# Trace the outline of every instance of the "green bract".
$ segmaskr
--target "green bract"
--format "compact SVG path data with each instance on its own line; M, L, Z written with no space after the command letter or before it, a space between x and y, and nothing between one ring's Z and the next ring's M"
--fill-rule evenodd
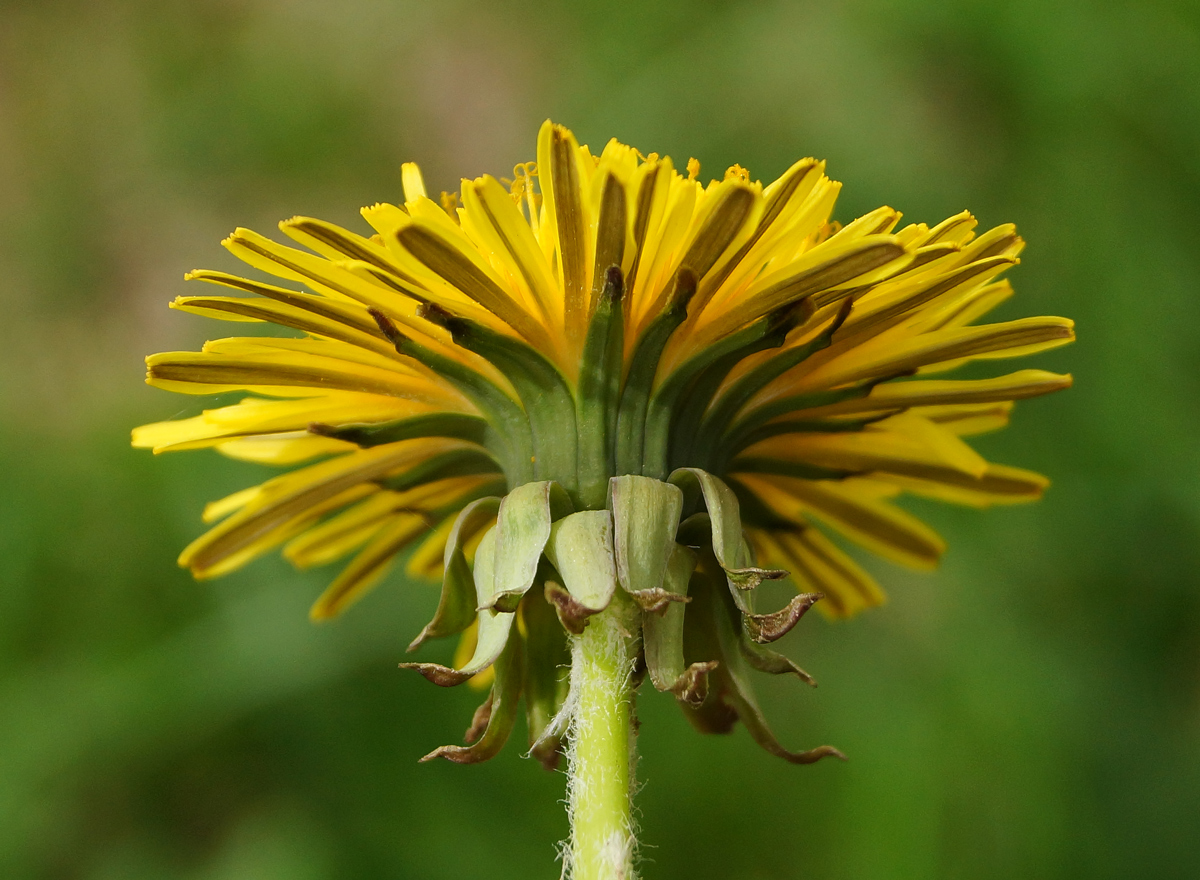
M491 692L468 731L468 746L444 746L427 755L470 764L495 755L517 721L516 702L524 692L531 748L548 767L556 764L570 699L566 634L581 635L593 616L616 607L637 662L632 675L676 696L694 727L704 732L728 732L739 719L766 750L799 764L841 753L827 746L800 752L787 751L769 730L755 699L747 673L749 667L773 674L790 673L813 685L811 677L793 662L763 646L785 635L821 595L803 592L780 609L761 614L755 607L755 591L764 579L783 577L786 572L756 568L743 534L737 497L724 482L702 470L688 468L675 471L666 482L636 474L610 478L605 509L572 511L564 489L548 481L523 484L504 497L477 500L460 513L447 544L442 595L435 617L411 647L432 636L453 634L478 621L475 649L468 663L457 669L433 663L403 663L438 685L457 686L491 666L496 670ZM466 531L484 532L473 557L473 591L469 588L461 538Z

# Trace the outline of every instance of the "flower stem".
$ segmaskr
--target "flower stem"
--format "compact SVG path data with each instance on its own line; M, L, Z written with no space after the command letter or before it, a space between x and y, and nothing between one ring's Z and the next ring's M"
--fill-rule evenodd
M568 778L568 802L572 829L567 856L572 880L632 880L635 840L631 811L634 753L631 677L633 662L631 628L622 624L622 609L615 605L591 618L583 633L573 639L572 675L575 704L570 734Z

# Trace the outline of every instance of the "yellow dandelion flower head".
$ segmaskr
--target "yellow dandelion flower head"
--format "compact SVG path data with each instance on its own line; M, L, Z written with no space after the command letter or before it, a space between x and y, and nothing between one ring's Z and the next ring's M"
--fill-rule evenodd
M223 244L268 281L206 270L188 274L234 293L178 297L172 307L227 321L277 324L301 335L234 337L148 358L148 383L182 393L250 392L238 403L134 430L134 445L159 451L213 447L233 457L292 469L208 506L204 518L216 524L179 557L199 578L224 574L277 547L300 568L353 557L312 609L314 618L332 617L365 593L405 551L411 575L443 578L442 603L418 640L466 633L456 667L413 664L435 682L491 681L493 693L470 745L435 752L461 762L486 758L504 743L523 687L532 740L548 761L558 752L551 720L564 701L565 637L611 603L632 600L642 626L644 663L656 687L674 692L700 730L725 730L739 718L768 749L798 762L821 756L784 751L761 721L738 665L808 676L764 645L785 633L816 600L829 616L845 616L882 601L882 591L834 538L917 568L933 567L945 547L935 532L893 503L904 492L979 507L1037 499L1048 482L1038 474L985 461L963 438L1005 425L1014 401L1068 387L1071 377L1028 368L990 379L939 378L966 361L1021 356L1071 342L1073 322L1056 316L978 323L1013 292L1002 274L1015 263L1024 243L1007 223L980 234L968 212L937 223L900 225L901 213L885 206L842 226L830 219L840 187L815 159L802 159L766 187L738 165L705 184L693 159L681 175L670 159L610 141L597 156L562 127L546 122L538 135L536 161L517 166L511 180L463 179L458 195L430 199L416 164L402 167L404 202L363 208L370 235L300 216L279 224L296 248L239 228ZM758 613L752 601L760 580L788 575L798 588L796 598L777 613Z

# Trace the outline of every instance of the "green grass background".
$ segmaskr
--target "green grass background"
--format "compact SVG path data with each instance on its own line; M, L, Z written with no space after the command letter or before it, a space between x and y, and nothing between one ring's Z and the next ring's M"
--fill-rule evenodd
M399 162L419 160L434 190L532 158L536 126L550 115L597 148L610 137L702 164L705 178L738 161L769 181L796 158L816 154L846 186L837 214L842 221L885 202L930 223L969 206L985 227L1014 220L1030 243L1001 317L1058 313L1078 319L1079 344L1023 363L1077 374L1073 391L1020 405L1009 431L980 439L986 455L1049 473L1055 484L1041 505L979 512L913 504L951 543L941 571L921 577L877 564L892 602L845 625L807 619L786 646L822 682L819 691L764 680L762 696L780 736L793 746L837 743L852 760L793 768L762 754L745 735L700 738L660 694L643 696L640 775L647 878L881 878L1197 878L1200 867L1200 10L1194 0L954 2L395 2L291 0L4 0L0 13L0 877L39 880L271 880L558 877L553 844L564 836L563 779L521 758L518 742L483 767L415 764L429 748L460 738L478 694L437 689L394 666L436 603L436 587L393 578L339 622L313 628L305 613L329 573L296 574L273 558L217 582L194 583L173 558L199 530L202 503L263 478L265 470L202 452L156 457L127 447L131 425L196 412L202 403L142 386L142 354L192 346L229 328L166 309L186 269L235 267L217 242L237 224L273 233L275 221L302 212L359 227L358 206L399 197Z

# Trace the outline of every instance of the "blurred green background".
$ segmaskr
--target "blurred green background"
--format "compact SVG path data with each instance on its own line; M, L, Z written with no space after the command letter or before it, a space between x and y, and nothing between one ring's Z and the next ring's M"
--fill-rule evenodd
M1197 878L1200 874L1200 13L1195 0L1043 2L488 2L9 0L0 5L0 877L56 880L556 877L563 779L520 757L520 742L483 767L415 764L429 748L460 738L478 694L440 690L394 666L436 603L436 587L392 579L337 624L311 627L305 613L329 573L295 574L274 558L218 582L194 583L173 558L199 530L202 503L263 478L264 470L205 452L154 457L127 447L131 425L196 412L202 403L144 387L143 354L193 346L227 328L166 309L191 267L235 268L217 242L237 224L273 233L275 221L301 212L359 227L358 206L399 197L399 163L419 160L433 190L532 158L537 124L550 115L597 148L610 137L703 164L705 179L737 161L768 181L802 155L822 156L845 187L839 220L886 202L931 223L969 206L985 227L1014 220L1030 243L1001 317L1057 313L1077 318L1080 343L1021 364L1075 372L1075 390L1019 406L1012 428L978 444L992 458L1045 471L1056 483L1041 505L978 512L914 504L951 543L941 571L925 577L877 565L892 602L845 625L808 619L785 647L822 681L819 691L764 680L761 694L781 738L795 746L835 742L852 760L794 768L762 754L745 735L700 738L659 694L641 700L645 878Z

